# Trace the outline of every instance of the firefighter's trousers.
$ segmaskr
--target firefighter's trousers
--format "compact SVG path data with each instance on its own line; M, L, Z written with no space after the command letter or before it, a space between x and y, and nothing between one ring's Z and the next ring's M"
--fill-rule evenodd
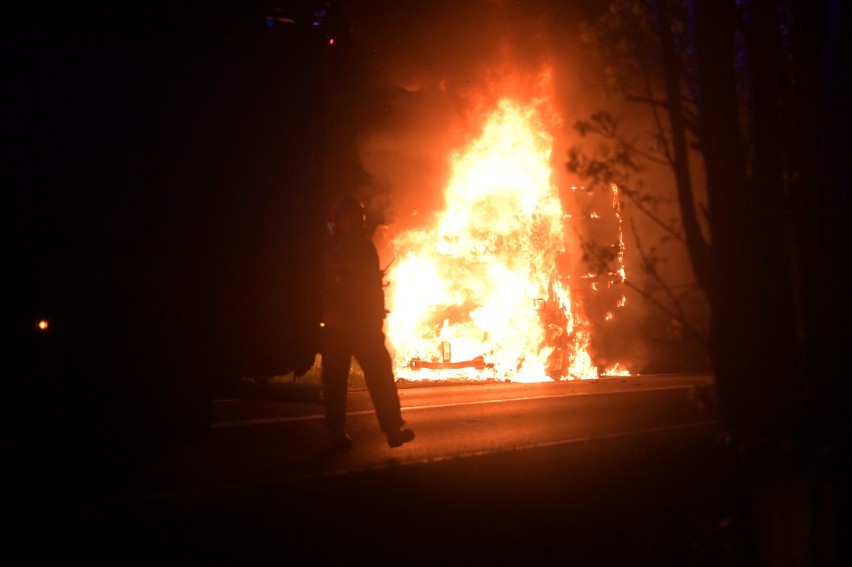
M366 328L344 329L326 327L323 331L321 354L323 398L324 402L326 424L330 431L338 431L345 427L348 381L352 356L356 359L364 373L366 383L380 427L385 433L397 430L404 424L401 414L399 398L393 373L391 358L385 344L385 336L381 328L370 329Z

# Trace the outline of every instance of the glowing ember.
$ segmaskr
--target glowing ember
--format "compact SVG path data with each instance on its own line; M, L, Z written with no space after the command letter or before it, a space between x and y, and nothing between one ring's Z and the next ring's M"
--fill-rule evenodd
M566 223L570 217L563 212L557 188L552 184L550 159L554 142L535 107L503 98L486 120L480 137L452 158L452 175L446 190L446 209L438 214L435 227L402 233L392 241L396 260L389 271L387 335L393 352L396 376L413 380L457 377L531 382L555 379L596 378L600 372L589 353L590 326L579 305L573 301L565 263ZM629 373L616 365L610 373Z

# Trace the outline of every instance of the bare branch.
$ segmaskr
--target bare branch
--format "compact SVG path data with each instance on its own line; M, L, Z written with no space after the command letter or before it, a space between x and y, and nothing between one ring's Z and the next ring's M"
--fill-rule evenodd
M624 283L637 292L646 300L675 320L695 338L703 341L702 332L686 319L685 312L679 299L672 288L660 276L656 268L656 261L651 260L642 245L635 223L631 222L631 228L635 239L636 249L639 253L645 271L652 277L665 292L673 308L664 303L648 292L634 285L628 279Z
M664 100L659 100L648 97L636 95L625 95L625 99L629 102L639 103L644 104L651 106L658 106L664 108L669 104Z
M685 243L685 238L678 230L665 222L654 212L647 208L644 204L638 197L638 192L631 190L628 186L618 185L621 192L629 197L631 201L640 211L672 237L681 243Z

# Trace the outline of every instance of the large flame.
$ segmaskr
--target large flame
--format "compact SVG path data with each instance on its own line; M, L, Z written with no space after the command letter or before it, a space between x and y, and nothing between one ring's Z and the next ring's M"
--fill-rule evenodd
M574 302L565 265L567 216L563 211L557 187L552 183L551 156L554 142L535 104L524 104L508 98L500 100L485 121L480 137L451 157L452 173L445 194L447 208L438 214L434 227L400 233L392 243L396 260L387 273L389 315L385 326L397 377L415 380L457 377L532 382L556 379L595 378L600 374L589 353L590 326L578 302Z

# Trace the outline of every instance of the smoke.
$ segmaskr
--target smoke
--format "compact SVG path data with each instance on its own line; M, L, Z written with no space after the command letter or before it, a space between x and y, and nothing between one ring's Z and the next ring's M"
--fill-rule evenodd
M495 103L494 97L504 94L492 91L494 79L516 69L533 73L546 63L554 65L558 105L575 112L585 112L591 102L577 104L581 91L576 62L584 60L575 53L578 41L574 28L579 21L578 10L568 10L566 2L542 1L512 2L487 0L429 2L353 1L349 3L353 39L368 58L386 95L380 118L363 130L358 141L359 161L370 179L361 190L372 211L384 221L410 228L424 223L443 206L442 193L449 174L448 156L475 133L476 108ZM554 172L562 176L568 144L565 136L558 136L554 155ZM565 122L570 128L573 118Z
M607 4L594 1L572 2L565 0L445 0L421 2L351 0L346 4L350 22L349 35L366 60L381 99L380 106L358 133L356 142L358 162L366 175L357 189L379 225L376 239L384 266L392 261L390 243L396 233L429 226L444 207L444 191L450 175L450 155L476 136L478 111L496 104L496 98L508 94L506 76L521 71L531 77L546 64L552 69L553 103L562 121L554 132L553 181L565 197L566 210L578 204L571 188L583 184L565 169L569 148L577 144L594 145L574 131L575 122L605 107L619 114L621 103L604 95L600 63L585 52L577 29L582 20L589 20ZM620 320L601 329L599 357L636 367L645 364L649 351L636 329L647 308L635 298L621 311ZM635 281L642 276L637 256L630 254L634 239L629 203L624 210L623 238L628 250L625 258L628 275ZM613 294L600 294L601 300L587 308L603 317L611 306ZM682 259L670 263L668 270L690 272L682 269ZM653 227L641 219L638 226L644 231ZM582 253L575 249L573 262L580 262ZM604 241L612 236L612 226L607 226ZM493 89L499 77L502 91Z

